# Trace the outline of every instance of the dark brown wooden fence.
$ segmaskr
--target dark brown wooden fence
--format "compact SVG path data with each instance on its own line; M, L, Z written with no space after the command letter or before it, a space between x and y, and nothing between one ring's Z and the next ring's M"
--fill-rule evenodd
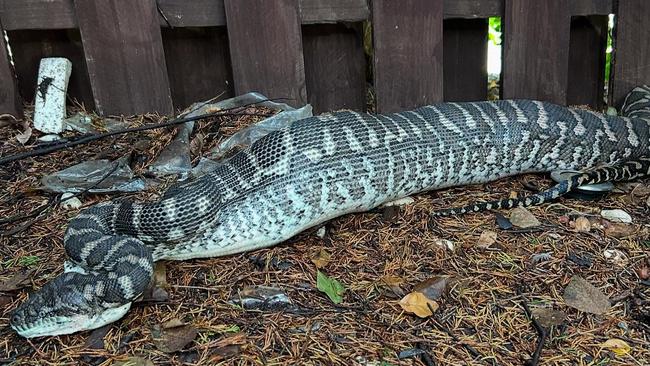
M2 40L0 46L0 112L20 114L21 100L33 99L38 65L41 57L64 56L74 62L68 95L103 114L131 114L152 111L167 113L221 93L223 98L257 89L271 98L287 97L294 106L310 101L318 112L346 108L365 110L368 90L371 85L378 111L386 112L444 100L457 101L487 99L487 17L503 17L504 41L501 95L506 98L536 98L564 104L585 104L602 107L608 14L617 14L616 60L610 84L611 98L615 105L633 85L650 82L650 0L641 0L200 0L0 0L0 26L7 32L15 63L13 71ZM365 55L363 21L372 20L373 55Z

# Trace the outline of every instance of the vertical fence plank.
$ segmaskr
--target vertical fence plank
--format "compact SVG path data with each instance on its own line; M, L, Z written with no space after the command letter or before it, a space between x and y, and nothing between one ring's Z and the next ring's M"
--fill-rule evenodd
M468 101L485 100L487 96L487 53L488 19L446 19L444 23L444 101Z
M549 101L566 105L567 93L570 32L570 23L569 2L564 0L505 0L504 49L503 98L529 98Z
M372 12L374 47L374 83L377 100L377 110L381 112L392 112L432 103L443 99L443 11L443 0L405 0L401 1L375 0L372 4Z
M72 62L72 71L68 86L68 97L82 103L90 110L94 109L94 102L80 35L77 29L59 30L20 30L8 32L9 40L15 62L15 68L18 79L18 86L22 97L27 101L33 101L35 95L38 71L41 58L48 57L65 57Z
M230 98L233 94L232 80L227 33L225 27L212 27L208 28L183 28L163 29L163 40L166 62L169 73L170 87L175 108L182 109L198 101L206 100L221 94L220 99Z
M23 113L22 102L18 91L16 79L12 65L11 65L8 53L4 36L4 31L0 22L0 114L8 113L18 118L21 118Z
M352 29L342 25L310 25L303 27L303 42L307 91L309 100L316 113L341 109L365 110L365 95L366 91L365 70L365 61L361 29Z
M618 2L616 49L613 86L613 106L620 107L627 93L636 86L643 84L650 84L650 1L644 0L626 0Z
M102 114L134 114L155 111L167 114L173 112L170 90L163 50L159 19L154 0L131 1L127 0L106 0L98 1L74 0L75 8L80 30L97 111Z
M608 20L607 16L581 16L573 18L571 24L568 80L567 105L588 105L596 109L602 108L604 95L605 53L607 44Z
M236 94L252 91L258 91L270 98L288 98L287 103L296 106L304 104L307 100L298 0L278 0L274 1L254 0L226 0L225 5L235 90Z

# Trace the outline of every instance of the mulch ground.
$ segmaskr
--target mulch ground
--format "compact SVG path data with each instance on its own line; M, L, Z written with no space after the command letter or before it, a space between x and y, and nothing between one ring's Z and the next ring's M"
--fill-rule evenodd
M45 156L22 160L0 167L0 230L14 234L0 237L0 284L6 291L0 293L0 363L16 365L110 365L128 361L133 365L201 365L222 364L288 365L299 364L368 365L519 365L530 362L540 336L524 309L553 309L565 313L565 318L549 328L541 353L541 365L650 365L649 206L645 203L650 193L647 182L617 186L620 191L595 202L568 198L530 209L542 226L526 229L500 229L492 212L430 220L429 214L433 209L526 193L532 181L539 189L552 185L545 175L526 175L477 186L448 189L414 197L415 202L399 208L345 216L327 223L325 236L317 235L317 227L272 248L220 258L164 263L157 268L167 282L160 280L158 294L136 303L124 318L97 331L27 340L18 336L8 325L9 314L29 294L60 273L65 257L62 240L66 223L79 212L55 205L34 218L19 218L46 203L54 194L37 189L43 176L85 160L101 158L114 159L132 152L132 166L136 174L146 175L146 168L173 136L173 129L167 128L114 137ZM423 319L403 311L398 301L422 281L442 277L451 279L434 315ZM568 307L563 298L564 290L575 274L587 280L609 297L613 307L604 314L595 315ZM293 305L284 309L246 310L227 301L259 285L278 287L289 296ZM201 122L194 152L195 160L227 135L261 118L259 116L220 117L221 130L214 129L215 121ZM317 286L316 260L321 272L345 285L342 303L334 304ZM27 150L14 139L19 127L0 127L1 157ZM597 214L601 208L622 208L635 220L631 225L611 225ZM125 119L132 126L158 122L161 117L150 115ZM83 195L84 207L116 197L109 195ZM478 244L478 237L486 231L497 232L496 242L488 246ZM154 199L167 184L133 195L137 199ZM583 233L575 229L575 219L586 216L592 228ZM603 253L617 248L626 257L614 262ZM161 344L161 324L181 325L168 332ZM623 341L630 349L613 349L606 341ZM442 239L451 241L452 249Z

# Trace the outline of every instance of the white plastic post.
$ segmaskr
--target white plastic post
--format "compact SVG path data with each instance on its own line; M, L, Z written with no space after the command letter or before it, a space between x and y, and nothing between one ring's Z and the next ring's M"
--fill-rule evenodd
M38 130L47 133L51 133L58 134L64 130L64 120L66 116L66 98L68 83L71 74L72 64L67 58L42 58L40 64L35 96L34 117L34 127Z

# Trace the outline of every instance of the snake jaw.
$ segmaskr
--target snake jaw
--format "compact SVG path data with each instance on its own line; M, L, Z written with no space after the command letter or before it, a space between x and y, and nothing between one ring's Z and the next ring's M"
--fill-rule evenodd
M82 275L75 272L69 272L63 274L47 284L37 292L31 294L28 300L18 307L11 316L10 325L18 334L26 338L54 335L60 335L98 328L104 325L115 321L123 316L129 310L131 303L122 304L105 302L94 299L89 300L84 294L83 288L73 285Z

